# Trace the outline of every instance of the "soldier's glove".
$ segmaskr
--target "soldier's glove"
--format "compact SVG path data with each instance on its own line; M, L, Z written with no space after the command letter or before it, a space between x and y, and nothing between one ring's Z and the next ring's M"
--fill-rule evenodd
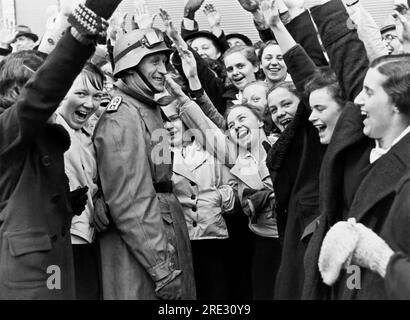
M386 273L386 269L388 264L391 257L394 253L384 240L371 230L360 223L356 223L355 228L359 236L357 244L353 254L351 265L358 265L376 272L382 277L384 278Z
M332 226L325 236L321 247L318 265L323 281L328 285L332 285L335 283L339 276L341 269L349 264L359 239L359 235L355 227L355 221L353 220L339 222Z
M170 275L165 278L160 280L155 283L156 288L155 289L156 296L160 299L165 300L180 300L182 297L182 276L181 278L182 270L174 270Z
M73 214L78 216L81 215L85 208L87 201L88 197L87 196L88 188L89 187L85 186L70 192L70 201L72 209Z

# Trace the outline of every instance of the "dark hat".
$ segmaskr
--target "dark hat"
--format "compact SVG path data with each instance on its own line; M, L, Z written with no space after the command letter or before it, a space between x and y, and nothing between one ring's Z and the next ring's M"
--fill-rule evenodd
M395 30L396 28L395 20L392 16L388 16L384 22L380 30L380 33L383 33L391 30Z
M6 48L0 47L0 56L6 56L12 52L13 51L9 48Z
M187 42L191 40L193 40L197 38L202 37L210 39L218 48L220 52L223 52L223 47L221 43L220 42L219 38L215 36L212 32L206 31L195 31L197 32L193 32L184 37L184 40Z
M17 33L14 38L13 41L14 42L16 41L18 37L23 36L24 36L34 41L35 42L37 42L39 38L38 37L36 34L32 33L31 29L27 26L23 25L17 25L16 28Z
M242 34L238 33L231 33L226 36L227 41L228 40L232 38L238 38L242 40L247 46L253 46L253 44L251 40L246 36Z

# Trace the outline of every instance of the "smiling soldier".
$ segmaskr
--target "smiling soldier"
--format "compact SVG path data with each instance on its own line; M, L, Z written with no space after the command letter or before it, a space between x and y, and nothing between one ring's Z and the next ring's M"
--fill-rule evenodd
M117 40L114 50L115 71L114 76L119 79L115 84L113 99L97 125L94 136L99 172L102 188L113 222L101 237L102 274L104 299L194 299L196 294L189 237L182 208L174 194L171 180L172 168L171 160L159 163L155 155L155 146L161 143L152 138L161 130L165 130L160 108L154 100L154 95L163 92L166 68L171 50L166 45L162 32L156 29L138 29L124 35Z

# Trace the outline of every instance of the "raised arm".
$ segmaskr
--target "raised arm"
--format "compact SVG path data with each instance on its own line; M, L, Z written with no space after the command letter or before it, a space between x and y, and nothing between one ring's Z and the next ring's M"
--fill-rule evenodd
M357 28L358 36L363 42L365 46L369 61L372 61L380 56L387 55L388 51L382 40L380 29L369 12L363 7L360 1L343 0L351 20L348 22L352 28Z
M286 24L286 28L298 44L299 44L304 48L306 52L313 61L315 65L319 67L323 66L327 66L329 64L321 44L320 45L318 34L315 27L314 23L312 21L309 10L306 10L302 5L303 1L295 0L297 1L286 0L285 2L290 6L289 9L292 13L290 22Z
M398 10L397 6L396 9L393 15L395 17L396 21L396 25L398 25L398 35L401 42L403 46L403 52L406 53L410 53L410 22L408 19L408 13L406 16L402 15L408 12L407 6L404 10L403 14L401 14Z
M311 58L306 53L302 47L298 45L284 25L279 16L279 12L274 1L271 2L265 1L262 4L262 11L264 15L266 23L270 26L284 55L286 65L298 91L303 94L304 90L304 85L315 71L316 67Z
M206 4L204 8L204 12L207 18L209 26L211 31L218 39L221 46L222 54L228 49L229 49L229 45L224 32L221 26L221 16L213 4L209 3L207 4Z
M83 66L93 52L95 48L94 42L97 38L106 28L104 22L96 29L95 33L87 35L87 31L81 28L73 14L70 24L73 25L59 42L54 50L47 58L45 62L27 83L18 97L15 105L5 110L0 116L0 126L2 133L0 140L0 152L5 152L11 147L16 146L23 142L32 141L41 129L45 126L47 121L55 110L70 88L76 76L80 73ZM108 19L121 1L119 0L107 1L87 0L85 4L86 8L94 11L97 16Z
M0 152L4 152L9 147L15 146L26 141L30 141L36 138L38 132L45 126L47 121L57 108L71 86L73 81L80 72L84 64L94 51L94 46L91 44L86 45L80 42L73 37L72 32L67 32L64 36L58 43L56 47L39 69L27 83L21 92L15 104L4 111L0 116L0 126L2 133L0 137Z
M47 24L46 29L38 48L38 51L48 54L54 49L57 43L62 37L64 33L70 25L68 22L68 17L78 4L84 3L84 0L61 0L60 3L60 9L58 13L53 22L49 21ZM54 17L50 17L51 20Z
M331 65L337 76L346 100L353 101L362 89L364 78L368 68L369 63L363 42L359 39L356 30L348 27L349 16L341 0L331 0L324 4L316 7L311 10L311 14L316 24L324 46L329 56Z
M204 1L205 0L188 0L185 5L184 8L183 19L181 25L181 35L184 39L189 35L194 32L198 31L199 27L198 28L198 24L195 20L195 15L202 5Z
M238 155L238 150L235 146L232 141L229 140L222 130L217 127L203 112L199 106L185 95L180 87L174 82L170 76L166 76L167 89L169 93L177 99L180 105L179 112L181 119L188 128L190 128L199 143L204 146L209 153L215 156L220 163L224 164L230 168L233 167Z
M197 73L202 87L210 98L213 104L221 114L225 111L225 103L222 96L226 89L225 88L224 80L219 78L209 69L208 65L199 55L196 51L189 47L176 30L168 13L164 10L160 8L160 15L164 22L164 25L168 36L173 42L175 46L179 51L189 49L192 53L194 55L197 67ZM177 53L172 56L172 63L181 75L188 81L183 70L181 58Z
M188 80L190 97L195 101L209 119L216 124L217 127L223 130L227 130L227 126L225 118L220 114L213 104L204 90L198 76L196 61L194 57L192 52L186 49L181 49L178 51L181 58L182 64L182 68L185 75Z

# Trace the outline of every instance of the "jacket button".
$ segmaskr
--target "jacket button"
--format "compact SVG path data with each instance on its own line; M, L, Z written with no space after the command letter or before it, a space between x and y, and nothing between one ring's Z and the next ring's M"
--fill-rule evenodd
M190 185L193 186L197 185L195 183L195 182L190 181Z
M194 228L197 227L197 222L195 221L193 221L193 226Z
M47 155L46 155L42 157L42 161L43 165L47 167L48 166L50 166L51 162L51 160L49 156Z
M56 242L56 241L58 237L56 234L54 236L53 234L50 238L52 242Z
M192 209L193 212L196 212L197 211L197 207L195 206L193 206Z
M195 200L196 198L196 196L195 195L191 195L191 200Z

